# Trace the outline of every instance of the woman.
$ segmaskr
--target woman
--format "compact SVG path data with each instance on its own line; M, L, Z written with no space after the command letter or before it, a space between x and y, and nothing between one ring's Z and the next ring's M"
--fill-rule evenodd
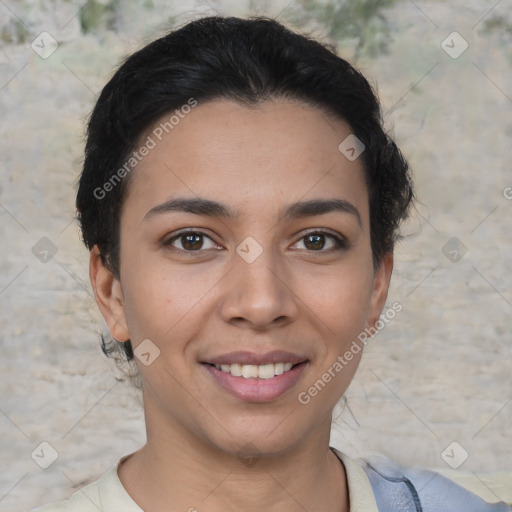
M268 511L510 511L506 503L489 504L446 478L426 470L400 468L390 460L358 464L329 445L332 411L352 380L363 352L366 331L375 330L384 307L393 266L393 248L400 222L406 218L414 195L408 166L396 145L382 129L379 103L365 78L331 50L270 20L213 17L197 20L147 46L127 59L103 90L91 117L77 204L84 242L90 251L90 275L95 297L114 340L102 344L106 354L120 347L128 361L135 358L142 383L148 444L122 459L98 481L76 493L67 502L41 507L38 511Z

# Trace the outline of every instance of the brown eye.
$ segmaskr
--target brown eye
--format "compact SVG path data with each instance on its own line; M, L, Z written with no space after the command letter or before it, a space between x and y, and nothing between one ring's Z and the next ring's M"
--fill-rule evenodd
M179 238L181 239L183 248L187 250L197 250L201 248L203 244L203 240L202 235L196 234L186 234L188 235L183 235Z
M325 236L321 234L312 234L305 237L304 236L305 243L305 247L310 250L317 250L322 249L325 245Z
M169 247L174 250L185 252L198 252L203 250L219 248L219 246L214 243L212 239L202 232L189 231L187 232L183 232L171 238L164 242L164 245Z
M305 247L295 247L299 249L304 249L308 251L323 252L328 252L347 248L347 242L343 237L335 235L329 232L319 231L312 231L301 238L296 245L302 243Z

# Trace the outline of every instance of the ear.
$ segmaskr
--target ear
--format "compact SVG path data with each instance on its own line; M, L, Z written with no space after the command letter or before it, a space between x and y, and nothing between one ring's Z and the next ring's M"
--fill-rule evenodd
M378 267L374 273L374 283L370 301L369 313L368 317L367 326L374 326L377 322L384 307L387 298L390 280L393 268L393 253L388 251L381 260Z
M110 333L114 339L120 342L127 341L130 337L127 327L125 313L123 296L120 282L108 268L103 263L98 247L95 245L91 251L90 256L90 260L89 273L97 304L108 326Z

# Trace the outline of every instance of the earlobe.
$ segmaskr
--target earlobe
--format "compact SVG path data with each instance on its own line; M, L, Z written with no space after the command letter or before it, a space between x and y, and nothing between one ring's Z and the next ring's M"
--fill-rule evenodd
M130 337L127 326L125 313L124 302L120 281L114 275L103 263L98 247L95 245L91 251L90 258L89 273L97 304L103 316L111 334L114 339L120 342L127 341Z
M374 284L370 304L368 320L368 326L374 326L378 320L386 302L393 266L393 252L389 252L384 255L375 272L374 279Z

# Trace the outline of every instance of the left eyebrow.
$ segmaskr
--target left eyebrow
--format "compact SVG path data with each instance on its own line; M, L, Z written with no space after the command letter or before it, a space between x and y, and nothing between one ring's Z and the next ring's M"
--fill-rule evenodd
M362 227L361 215L355 206L351 203L342 199L331 199L327 200L313 200L295 203L289 206L284 212L283 217L288 219L314 216L337 211L344 213L349 213L355 216L360 227Z
M232 209L228 206L218 202L204 198L185 198L181 197L172 199L154 207L147 212L144 219L160 214L177 211L212 217L229 218L234 218L241 214L237 211ZM355 216L360 227L362 227L361 215L355 206L351 203L342 199L316 199L307 201L297 202L290 205L280 215L281 218L289 219L310 217L335 212L349 213Z

